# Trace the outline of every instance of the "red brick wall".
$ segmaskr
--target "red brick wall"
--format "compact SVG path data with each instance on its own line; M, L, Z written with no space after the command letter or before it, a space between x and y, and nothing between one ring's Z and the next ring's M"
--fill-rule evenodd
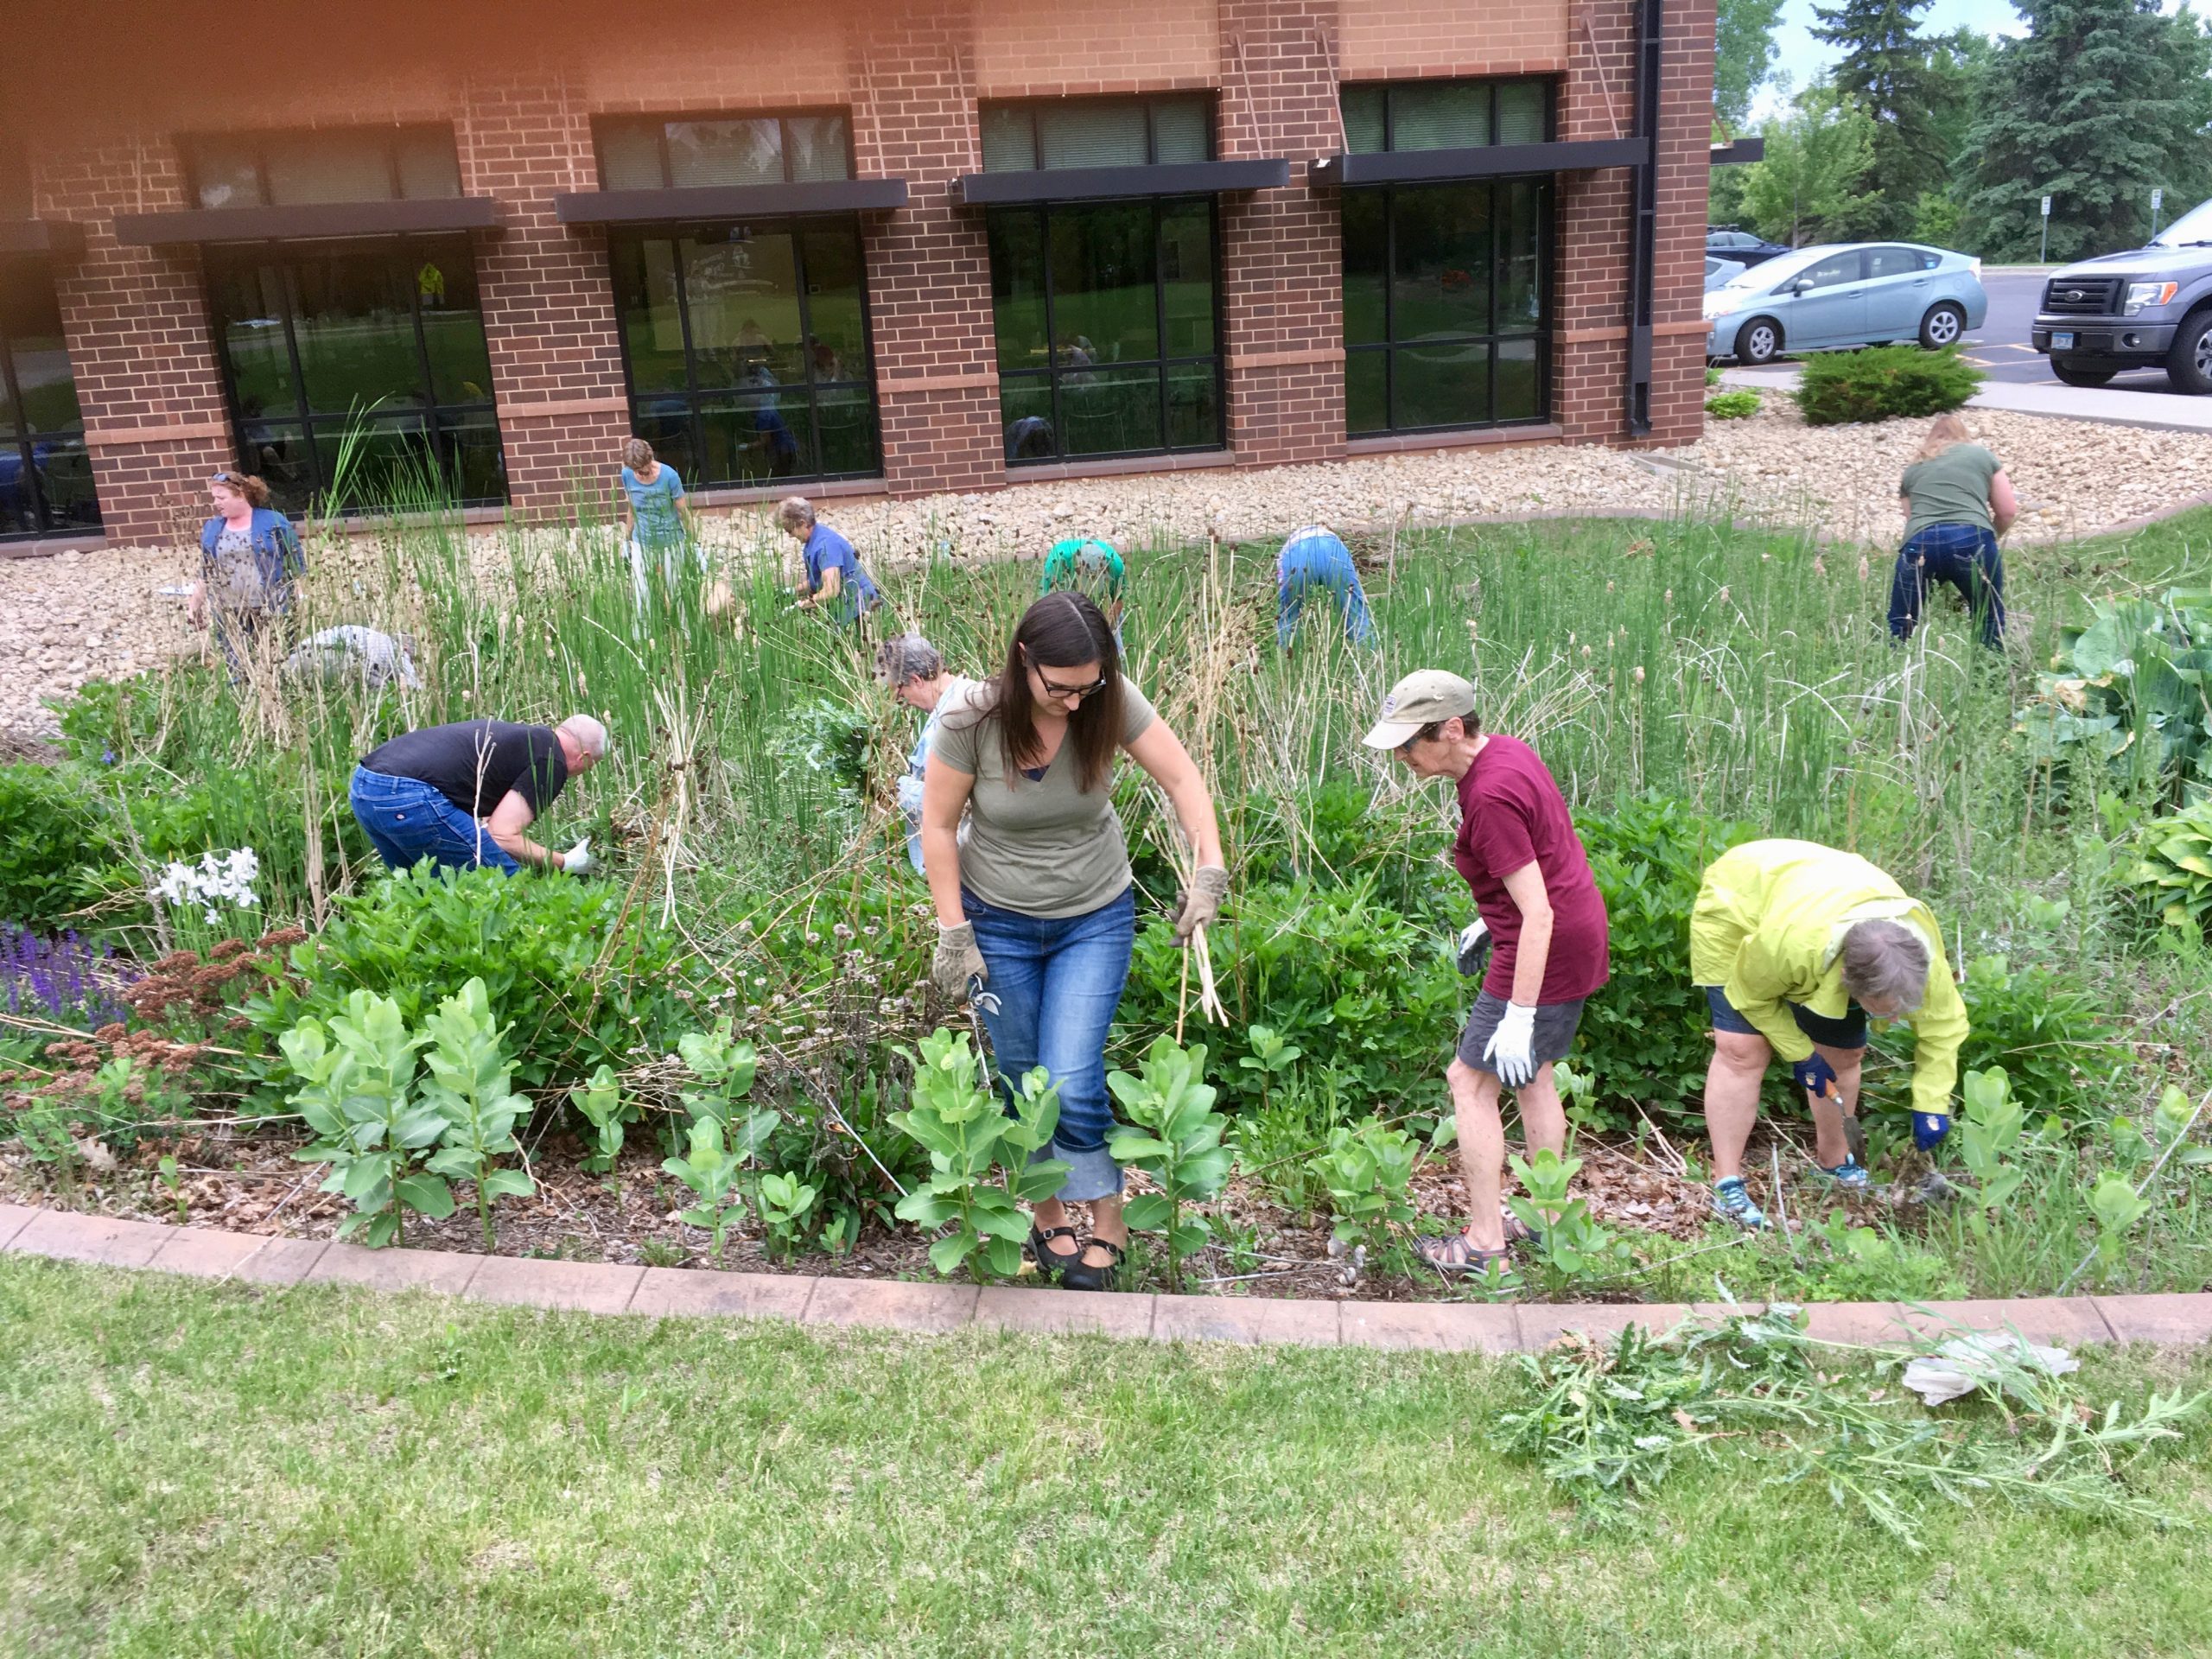
M287 0L320 50L294 61L250 107L212 103L174 70L224 17L213 0L131 0L98 101L35 80L0 114L26 141L41 210L86 222L86 257L56 274L109 523L126 540L167 531L166 499L229 456L230 435L194 257L118 247L107 232L113 213L182 207L175 133L224 126L451 118L467 188L500 199L506 232L478 242L478 266L512 494L525 512L558 511L578 477L601 486L628 422L603 237L557 224L552 196L595 185L590 116L616 111L850 105L860 175L906 176L911 205L863 224L887 485L901 493L1005 482L983 215L950 201L951 181L977 168L975 102L979 97L1217 86L1222 156L1288 157L1289 188L1223 199L1223 346L1228 364L1227 438L1241 465L1268 465L1343 454L1339 203L1305 182L1306 163L1340 147L1335 96L1339 79L1565 70L1560 137L1601 138L1626 130L1633 99L1630 0L1506 0L1480 7L1435 0L1086 0L1015 13L1001 0L822 0L793 16L751 0L671 0L652 26L626 32L581 3L453 10L427 0L328 12ZM1660 182L1659 332L1655 340L1654 442L1694 437L1701 417L1701 259L1713 0L1670 0ZM1554 410L1571 437L1623 441L1627 173L1563 177L1559 191Z

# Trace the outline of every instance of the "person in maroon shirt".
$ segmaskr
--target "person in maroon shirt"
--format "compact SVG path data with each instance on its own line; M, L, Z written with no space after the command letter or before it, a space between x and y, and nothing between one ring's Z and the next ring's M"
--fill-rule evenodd
M1515 738L1481 731L1473 685L1449 671L1421 671L1402 678L1383 702L1379 720L1363 741L1371 747L1392 750L1417 777L1454 779L1463 816L1452 854L1495 946L1489 969L1447 1073L1472 1217L1464 1232L1421 1243L1424 1258L1446 1271L1482 1271L1507 1256L1507 1218L1501 1202L1506 1145L1499 1104L1502 1086L1513 1088L1529 1147L1564 1154L1567 1122L1551 1066L1571 1049L1585 1001L1605 983L1609 970L1608 916L1564 799L1552 775L1530 747Z

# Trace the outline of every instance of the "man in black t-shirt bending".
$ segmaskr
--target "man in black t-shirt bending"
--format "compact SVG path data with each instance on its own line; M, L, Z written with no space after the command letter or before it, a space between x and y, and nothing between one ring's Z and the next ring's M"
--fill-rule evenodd
M588 715L574 714L556 728L480 719L404 733L373 750L355 769L349 792L353 812L388 868L404 870L428 856L446 868L493 868L512 874L524 863L582 875L596 865L586 840L563 855L536 843L524 832L557 797L570 777L586 772L607 753L607 736L602 723Z

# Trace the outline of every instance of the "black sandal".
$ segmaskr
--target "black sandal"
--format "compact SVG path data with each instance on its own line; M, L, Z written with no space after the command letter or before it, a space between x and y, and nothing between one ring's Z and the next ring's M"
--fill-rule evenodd
M1050 1241L1061 1236L1077 1238L1077 1230L1073 1225L1065 1225L1049 1230L1040 1230L1033 1223L1027 1247L1039 1270L1039 1276L1048 1281L1064 1272L1070 1264L1079 1262L1082 1254L1081 1245L1071 1253L1062 1253L1050 1249Z
M1128 1258L1125 1248L1094 1236L1086 1242L1084 1249L1096 1247L1110 1254L1112 1261L1102 1266L1091 1266L1083 1260L1084 1251L1079 1251L1075 1259L1061 1269L1061 1284L1064 1288L1077 1291L1104 1291L1111 1288L1119 1269Z

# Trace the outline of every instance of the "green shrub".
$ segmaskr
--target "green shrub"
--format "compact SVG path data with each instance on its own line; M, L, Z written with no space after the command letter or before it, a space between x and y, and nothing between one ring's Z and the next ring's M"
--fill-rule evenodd
M1254 1054L1250 1031L1258 1027L1303 1050L1301 1065L1331 1074L1372 1096L1396 1096L1413 1087L1439 1091L1450 1044L1468 994L1445 950L1446 938L1375 900L1370 880L1350 887L1318 888L1308 883L1262 883L1233 893L1211 942L1219 990L1232 1018L1227 1032L1192 1024L1218 1051L1217 1072L1238 1082L1260 1075L1240 1063ZM1154 918L1141 932L1121 1010L1125 1039L1138 1046L1175 1026L1184 957L1165 918Z
M1763 403L1757 392L1746 388L1720 393L1707 399L1705 404L1706 412L1716 420L1733 420L1747 418L1758 413Z
M249 1003L246 1015L261 1032L277 1036L310 1016L327 1021L344 1009L348 994L359 988L394 999L407 1027L421 1027L441 1001L480 977L497 1024L512 1029L518 1081L531 1089L583 1079L602 1063L621 1069L643 1053L658 1053L694 1022L681 995L688 988L689 952L640 906L623 917L623 893L614 886L553 876L442 871L425 864L337 901L338 914L323 931L292 948L291 975Z
M1688 922L1705 868L1719 854L1758 833L1752 825L1710 820L1677 800L1650 795L1625 802L1611 813L1580 813L1575 821L1609 913L1611 976L1586 1007L1573 1058L1577 1068L1592 1073L1594 1109L1616 1127L1632 1120L1624 1107L1632 1101L1653 1115L1678 1114L1700 1097L1710 1052L1710 1020L1705 996L1691 982L1688 957Z
M114 859L108 810L74 768L23 765L0 766L0 920L46 932L107 893L112 880L102 872Z
M1974 393L1985 377L1980 370L1962 359L1955 347L1932 353L1912 345L1897 345L1847 353L1815 353L1805 359L1802 378L1794 396L1807 424L1821 425L1932 416L1962 407Z
M1961 988L1971 1028L1959 1055L1961 1074L2000 1067L2021 1102L2032 1112L2083 1112L2102 1117L2133 1058L2094 995L2050 967L2012 969L2005 956L1986 954L1967 963ZM1910 1027L1899 1023L1882 1041L1910 1058ZM1897 1071L1901 1095L1904 1072Z
M2212 671L2212 589L2172 588L2156 598L2092 598L2090 626L2063 630L2053 671L2039 674L2037 694L2015 716L2031 761L2054 768L2077 756L2101 760L2120 782L2139 781L2171 802L2212 780L2212 718L2207 717L2204 687Z

